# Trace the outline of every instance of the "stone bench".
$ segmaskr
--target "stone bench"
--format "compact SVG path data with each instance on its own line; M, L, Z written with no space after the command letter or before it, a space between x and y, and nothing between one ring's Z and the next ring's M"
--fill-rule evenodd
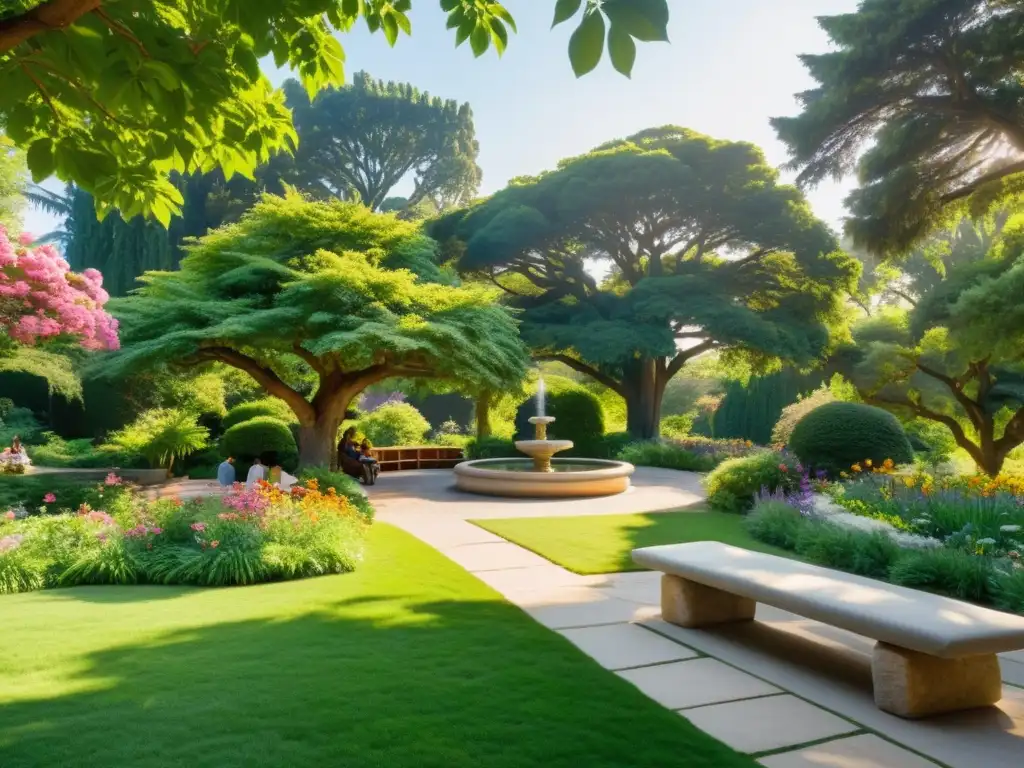
M1000 668L996 654L1024 648L1024 617L998 612L956 600L766 554L758 553L714 542L699 542L634 549L633 561L649 569L663 572L661 598L663 620L684 627L693 628L754 619L757 601L877 640L872 657L872 674L876 706L901 717L922 717L994 704L1003 696Z

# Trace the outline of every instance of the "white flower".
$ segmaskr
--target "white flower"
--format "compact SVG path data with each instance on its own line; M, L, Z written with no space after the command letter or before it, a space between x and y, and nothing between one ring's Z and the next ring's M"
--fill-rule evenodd
M1022 526L1018 525L1005 525L1000 527L1000 532L1007 533L1015 533L1021 530Z
M912 524L917 525L926 525L931 522L929 518L925 517L919 517L912 520Z
M978 539L976 543L983 546L987 545L991 545L996 543L995 539L986 537L984 538Z

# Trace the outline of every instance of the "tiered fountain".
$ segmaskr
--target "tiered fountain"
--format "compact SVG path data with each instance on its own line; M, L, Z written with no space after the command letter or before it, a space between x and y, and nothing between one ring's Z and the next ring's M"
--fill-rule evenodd
M478 460L460 463L455 467L456 487L469 492L490 495L528 497L583 497L611 495L626 491L630 486L630 477L634 470L633 465L623 462L593 459L555 459L554 454L573 448L573 442L568 440L548 440L546 428L556 420L544 414L544 382L541 378L538 385L538 415L529 419L535 430L534 440L515 441L516 449L527 455L529 459L507 458Z

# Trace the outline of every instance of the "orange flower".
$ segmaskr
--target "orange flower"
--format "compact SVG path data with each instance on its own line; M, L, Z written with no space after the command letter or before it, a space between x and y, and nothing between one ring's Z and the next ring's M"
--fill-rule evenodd
M862 466L858 463L856 463L851 466L851 468L854 472L858 473L862 471Z
M872 467L872 460L869 458L865 460L864 464L868 467Z
M213 548L217 548L219 545L219 540L214 540L210 542L210 546Z

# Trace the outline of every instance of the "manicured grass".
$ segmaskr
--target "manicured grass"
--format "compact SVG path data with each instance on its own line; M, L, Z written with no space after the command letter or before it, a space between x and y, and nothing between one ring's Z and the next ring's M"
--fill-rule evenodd
M598 768L671 765L692 768L754 768L754 762L729 750L587 658L556 633L542 627L444 557L398 530L377 524L371 535L365 564L354 574L245 588L87 587L0 597L0 766L7 768L69 767L206 768L320 766L415 768L554 766Z
M630 555L632 548L707 540L717 541L743 548L793 558L793 553L757 541L746 532L740 515L706 511L686 511L643 514L475 520L475 524L576 573L593 574L643 570L632 562Z

